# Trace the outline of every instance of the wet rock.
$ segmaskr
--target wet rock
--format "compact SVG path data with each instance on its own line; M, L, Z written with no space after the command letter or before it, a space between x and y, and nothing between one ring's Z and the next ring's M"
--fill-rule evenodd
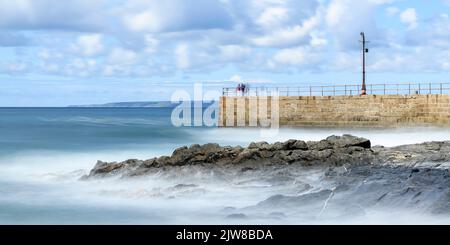
M353 136L351 135L345 134L342 136L336 136L334 135L327 138L326 137L326 141L333 145L334 147L339 148L345 148L355 146L353 147L358 147L367 148L365 149L371 148L371 145L370 140L363 138Z
M176 189L181 189L190 188L199 187L195 184L178 184L173 187L171 188Z
M303 206L318 204L322 203L324 201L329 197L332 192L331 190L322 190L317 192L309 193L298 196L294 196L276 195L272 196L261 202L256 205L256 207L261 208L289 208Z
M247 147L250 149L267 150L271 150L272 148L270 144L266 142L256 142L258 143L253 142Z
M325 140L322 140L317 142L315 141L310 141L306 144L308 144L308 148L314 150L320 151L328 149L332 149L333 147L333 146L329 141Z
M395 147L379 147L371 148L370 140L350 135L337 136L333 135L323 140L305 142L301 140L292 139L285 142L278 142L271 144L264 142L253 142L246 148L238 146L234 147L228 146L223 147L212 143L203 145L195 144L178 148L169 156L163 156L143 161L135 159L128 160L120 163L114 162L110 163L99 161L85 179L96 176L108 176L122 174L129 176L142 176L154 169L170 167L212 164L222 166L241 166L242 172L259 168L266 165L282 165L298 164L304 166L336 166L370 164L401 166L425 166L430 167L430 163L445 168L445 163L450 161L450 142L433 142Z
M292 149L307 150L308 150L308 146L306 142L301 140L297 140L292 146Z
M293 148L294 144L298 141L294 139L291 139L283 143L282 144L282 150L291 150L295 148Z
M237 213L235 214L231 214L227 216L226 217L226 218L231 219L246 219L247 217L245 214L241 213Z
M282 212L271 212L269 215L270 218L281 219L287 218L286 217L286 215Z
M110 163L105 162L101 161L97 161L97 162L93 169L90 171L89 176L100 175L112 174L126 167L126 165L128 161L119 163L114 162Z
M231 206L226 206L228 207L224 207L223 210L225 212L231 212L236 210L238 208Z

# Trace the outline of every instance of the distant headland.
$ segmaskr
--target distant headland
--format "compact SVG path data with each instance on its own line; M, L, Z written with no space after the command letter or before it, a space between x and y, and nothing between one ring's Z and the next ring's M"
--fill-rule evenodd
M90 107L109 108L107 107L116 108L164 108L169 107L169 108L178 106L181 103L174 103L170 101L137 101L133 102L114 102L102 104L98 104L78 105L70 105L67 107L75 107L75 108L79 107L84 108ZM203 107L207 107L211 105L213 103L211 102L202 102Z

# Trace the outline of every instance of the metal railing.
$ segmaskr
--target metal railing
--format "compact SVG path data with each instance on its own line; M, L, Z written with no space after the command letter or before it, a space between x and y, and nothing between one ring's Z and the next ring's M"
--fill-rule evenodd
M361 85L330 85L326 86L308 86L288 87L284 86L276 87L267 87L263 86L259 87L247 87L245 91L239 91L235 88L227 87L223 88L223 96L262 96L278 94L280 96L344 96L359 95L361 92ZM450 93L450 83L400 83L396 84L366 84L366 94L385 95L396 95L419 94L443 94Z

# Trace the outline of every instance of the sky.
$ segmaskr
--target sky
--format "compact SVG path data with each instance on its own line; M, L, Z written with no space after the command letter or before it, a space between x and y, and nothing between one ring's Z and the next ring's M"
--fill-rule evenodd
M238 82L246 82L254 86L290 86L336 84L358 84L361 80L360 32L364 31L368 40L367 73L369 83L426 82L450 82L450 0L163 0L14 0L0 0L0 106L62 106L78 104L91 104L122 101L143 101L170 100L172 93L178 89L191 91L194 83L202 83L205 90L219 90L223 87L235 87Z

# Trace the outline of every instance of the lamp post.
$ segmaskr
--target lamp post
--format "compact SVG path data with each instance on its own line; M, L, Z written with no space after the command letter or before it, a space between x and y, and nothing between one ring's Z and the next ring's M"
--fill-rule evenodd
M370 50L366 49L366 41L364 32L361 32L360 34L362 38L362 49L363 53L362 62L362 80L361 95L366 95L366 72L365 67L366 63L365 58L366 53Z

